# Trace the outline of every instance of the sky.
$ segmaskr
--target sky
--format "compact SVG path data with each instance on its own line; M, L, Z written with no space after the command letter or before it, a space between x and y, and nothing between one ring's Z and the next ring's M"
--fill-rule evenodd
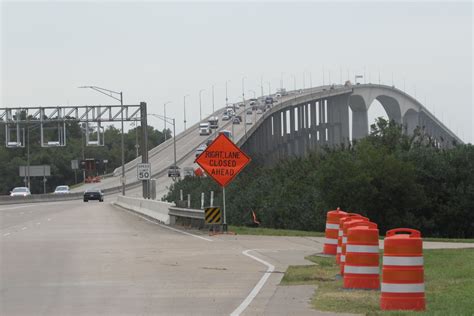
M200 89L203 116L212 113L212 85L216 109L225 105L225 83L228 82L229 101L241 100L243 77L245 96L261 95L261 81L266 95L270 87L273 93L281 84L288 89L316 86L325 83L341 83L348 79L354 81L355 74L365 74L364 82L393 84L419 100L465 142L474 143L473 76L473 2L406 2L359 2L353 1L321 2L247 2L69 1L40 2L2 1L0 7L1 13L1 64L0 107L102 104L114 104L114 100L89 89L78 89L79 86L92 85L123 92L125 105L147 102L149 113L163 114L163 103L168 102L166 115L177 119L177 132L183 129L183 111L185 94L188 126L199 120ZM369 110L369 121L386 113L376 101ZM161 130L164 123L150 116L149 124Z

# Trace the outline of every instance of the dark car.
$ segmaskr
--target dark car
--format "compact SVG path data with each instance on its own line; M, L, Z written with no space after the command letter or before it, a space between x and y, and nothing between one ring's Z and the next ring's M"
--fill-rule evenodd
M205 146L209 146L214 140L213 138L211 139L206 140L205 144L207 145Z
M84 202L88 202L90 200L98 200L101 202L105 201L104 200L104 195L100 189L87 189L84 193L83 200Z
M232 121L233 124L240 124L240 119L236 117L234 117Z

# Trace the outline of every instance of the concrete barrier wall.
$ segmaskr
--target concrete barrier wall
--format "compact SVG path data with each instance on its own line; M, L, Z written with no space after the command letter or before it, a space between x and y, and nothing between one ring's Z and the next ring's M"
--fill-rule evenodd
M122 207L133 211L140 214L150 217L168 225L170 223L169 208L174 204L165 202L153 200L149 200L141 198L130 197L124 196L118 196L115 204Z
M60 194L36 194L24 197L16 196L18 197L2 196L0 198L0 205L13 204L31 203L48 202L58 201L77 200L83 198L83 194L81 191L80 193Z

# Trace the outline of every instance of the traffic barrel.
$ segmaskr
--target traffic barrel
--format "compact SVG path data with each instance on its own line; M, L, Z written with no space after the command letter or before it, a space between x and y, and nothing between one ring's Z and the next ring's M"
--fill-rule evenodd
M340 260L342 249L342 243L343 231L342 226L343 228L343 222L351 220L355 218L362 218L367 219L368 222L370 220L369 219L359 214L355 213L348 213L348 214L340 218L339 224L338 237L338 241L336 253L336 263L340 265Z
M402 228L388 230L384 242L384 248L381 291L381 310L425 310L424 274L422 244L422 240L420 232L414 229Z
M348 229L344 273L344 277L343 288L369 289L380 289L379 266L379 246L378 237L379 231L376 224L371 222L366 222L361 226L356 226Z
M346 251L347 237L348 230L349 228L364 224L370 221L366 218L364 217L362 218L355 218L348 221L345 221L343 225L343 233L341 247L340 268L340 275L342 276L344 273L344 268Z
M332 210L327 212L327 216L325 234L325 239L323 253L330 255L336 255L337 247L337 241L339 225L339 219L348 213L340 210L338 207L337 210Z

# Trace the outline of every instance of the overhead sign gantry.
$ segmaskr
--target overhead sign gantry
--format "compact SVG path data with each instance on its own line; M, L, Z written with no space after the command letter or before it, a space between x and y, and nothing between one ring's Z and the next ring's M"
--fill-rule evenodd
M141 122L141 126L147 126L147 116L146 103L142 102L138 105L95 105L73 106L17 107L0 108L0 125L5 125L5 146L8 148L18 148L25 147L28 137L25 138L25 129L27 133L31 126L38 126L40 129L42 147L62 147L66 146L66 139L68 122L75 122L79 123L86 136L86 146L104 146L104 128L102 124L108 122ZM148 163L148 159L147 128L142 128L142 163ZM145 199L149 196L148 180L143 180L143 191Z

